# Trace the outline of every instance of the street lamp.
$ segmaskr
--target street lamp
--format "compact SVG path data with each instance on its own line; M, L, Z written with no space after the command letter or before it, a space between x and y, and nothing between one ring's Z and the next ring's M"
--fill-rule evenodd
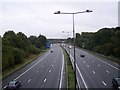
M62 33L67 33L68 34L68 38L69 38L69 34L72 32L62 31ZM70 53L71 45L70 47L69 45L68 47L69 51L69 55ZM69 44L69 40L68 42L66 38L66 43L68 43L68 46Z
M71 32L63 31L61 32L63 33L67 33L68 34L68 38L71 37L69 36Z
M77 85L76 77L77 79L76 74L76 61L75 48L75 35L74 22L74 14L87 13L94 12L91 10L85 10L87 11L76 12L72 13L66 12L57 11L53 13L56 14L72 14L73 16L73 36L74 48L74 67L75 79L75 90L76 88L76 83Z

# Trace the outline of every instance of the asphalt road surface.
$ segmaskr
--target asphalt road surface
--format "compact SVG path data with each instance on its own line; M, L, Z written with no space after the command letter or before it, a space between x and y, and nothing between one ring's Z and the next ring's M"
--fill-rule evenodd
M77 72L78 84L80 88L84 88L91 89L91 90L95 88L99 89L103 89L101 88L106 89L104 88L109 89L113 89L112 84L112 79L115 77L120 77L119 74L120 76L120 68L119 68L120 66L110 61L106 60L101 60L104 58L99 58L96 56L89 53L78 48L76 48L76 68ZM70 54L72 62L73 64L74 60L73 58L74 56L73 47L70 49L68 47L69 46L64 47L66 48L69 53L69 50L70 50L70 53ZM79 55L84 54L85 56L86 57L82 57Z
M58 88L62 87L61 84L62 86L63 66L64 62L62 50L59 45L53 45L49 51L43 55L38 58L34 61L23 68L17 71L8 77L3 80L2 84L3 88L7 85L8 82L15 79L16 80L18 80L22 82L22 84L20 88ZM51 53L50 51L52 50L53 52Z

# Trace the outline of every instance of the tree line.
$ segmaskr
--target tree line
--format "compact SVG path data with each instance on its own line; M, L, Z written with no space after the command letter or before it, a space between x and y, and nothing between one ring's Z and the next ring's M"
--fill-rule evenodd
M23 62L24 62L25 58L27 58L31 55L36 54L41 54L39 53L43 50L41 49L45 49L45 47L47 40L45 36L41 35L37 36L39 37L33 36L27 37L24 33L20 32L16 33L13 31L8 31L4 33L3 37L1 37L2 39L2 71L3 71L9 68L13 67L17 64L19 64Z
M113 56L119 58L120 60L120 27L115 27L117 28L103 28L99 30L98 31L93 33L94 32L82 32L81 34L77 33L76 34L76 46L81 47L79 48L84 48L95 52L109 56ZM70 39L69 37L68 41L70 41ZM72 39L71 39L72 42L74 40Z

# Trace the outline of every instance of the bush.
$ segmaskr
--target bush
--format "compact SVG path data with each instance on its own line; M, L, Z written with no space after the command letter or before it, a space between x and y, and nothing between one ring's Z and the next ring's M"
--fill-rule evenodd
M27 52L33 54L39 54L40 53L40 49L36 48L34 45L31 45L26 47L27 48Z
M3 71L8 68L14 65L14 60L12 50L13 48L9 46L5 45L3 45L2 48L2 69Z
M14 64L18 64L23 62L24 56L24 51L22 50L17 49L19 48L13 48L13 52Z

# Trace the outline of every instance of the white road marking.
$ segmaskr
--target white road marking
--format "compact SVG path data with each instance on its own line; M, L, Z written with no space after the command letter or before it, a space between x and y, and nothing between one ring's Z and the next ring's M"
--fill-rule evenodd
M48 80L45 78L44 81L45 82Z
M31 80L30 78L28 81L28 84Z
M82 80L85 86L86 90L88 90L88 88L86 83L80 71L80 68L79 70L77 63L76 65L76 69L77 69ZM74 59L70 53L71 60L72 58L72 64L74 61L73 62Z
M102 62L118 70L120 70L120 69L104 61L92 55L90 55Z
M91 71L94 73L95 75L95 71Z
M42 66L43 68L43 65Z
M54 62L55 64L55 61Z
M84 79L81 73L79 68L78 67L76 63L76 67L79 73L79 75L80 75L82 80L84 84L86 89L88 90L88 88Z
M107 73L110 73L108 72L110 71L106 70Z
M89 65L86 66L89 67Z
M92 62L94 62L93 60Z
M4 89L8 86L7 85L2 88Z
M102 80L103 85L107 86L105 82L103 81Z
M86 61L83 61L84 64Z
M64 61L64 56L62 53L62 67L61 72L60 83L59 88L62 88L62 85L63 73ZM63 51L61 52L63 53Z
M53 65L52 66L53 68Z
M13 80L17 80L18 79L30 70L39 63L46 57L48 57L46 56L50 53L47 54L39 61L32 66L24 72L21 74L16 78Z
M35 72L38 73L38 72L39 71Z
M100 66L98 63L98 68Z
M48 71L51 72L51 70Z

